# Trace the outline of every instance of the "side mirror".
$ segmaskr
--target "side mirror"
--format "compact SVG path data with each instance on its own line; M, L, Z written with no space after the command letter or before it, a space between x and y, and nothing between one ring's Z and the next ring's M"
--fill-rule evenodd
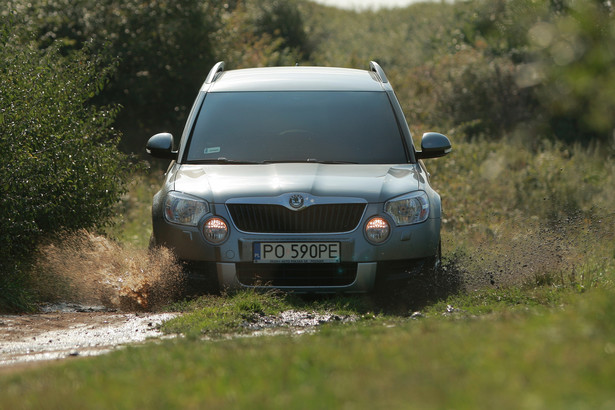
M170 159L172 160L177 159L178 152L174 150L174 146L173 137L170 133L160 133L151 137L148 141L146 145L146 152L155 158Z
M451 144L448 138L442 134L433 132L430 132L423 134L421 142L421 151L416 153L417 159L421 159L434 158L441 157L451 152Z

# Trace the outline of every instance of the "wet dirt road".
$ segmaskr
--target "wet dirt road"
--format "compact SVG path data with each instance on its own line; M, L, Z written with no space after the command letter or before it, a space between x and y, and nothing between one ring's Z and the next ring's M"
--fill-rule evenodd
M103 354L130 344L140 343L153 338L167 338L176 336L165 336L157 328L159 324L176 316L181 313L122 313L105 311L104 308L94 308L77 305L63 305L50 307L45 313L22 315L0 315L0 372L13 370L28 365ZM236 333L230 333L225 337L250 337L277 334L291 334L298 335L315 331L323 324L333 322L352 322L358 319L353 315L322 314L310 311L287 310L274 316L258 315L243 323Z
M157 325L176 316L176 313L123 313L103 311L97 308L74 306L63 306L46 309L44 313L25 315L0 315L0 368L29 363L103 354L126 345L142 342L148 339L162 337L162 333L157 330Z

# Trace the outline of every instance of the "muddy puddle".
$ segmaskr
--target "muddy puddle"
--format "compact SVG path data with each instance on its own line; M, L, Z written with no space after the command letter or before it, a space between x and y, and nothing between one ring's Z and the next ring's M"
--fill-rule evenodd
M85 306L61 304L44 306L42 313L25 315L0 315L0 366L8 366L52 360L99 355L130 344L143 342L151 338L159 338L163 336L157 328L159 324L176 316L176 313L130 313L110 312L102 306Z
M61 303L43 306L41 313L26 315L0 315L0 370L16 366L104 354L123 347L148 341L153 338L159 339L177 337L173 335L163 335L157 328L162 322L176 317L180 313L131 313L111 312L103 306L93 306ZM258 315L243 323L237 333L229 334L222 338L254 337L278 334L290 334L299 335L317 331L318 327L329 322L350 322L358 319L351 315L324 314L306 311L288 310L274 316Z
M291 334L298 335L316 332L319 326L328 323L347 323L356 321L359 318L355 315L342 315L327 313L319 313L311 311L291 310L285 310L276 315L256 315L245 321L240 325L246 332L229 335L229 337L250 337L277 334Z

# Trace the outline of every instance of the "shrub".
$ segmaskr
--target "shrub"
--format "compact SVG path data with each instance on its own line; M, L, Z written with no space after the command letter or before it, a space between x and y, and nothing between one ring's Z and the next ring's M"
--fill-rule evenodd
M43 51L21 41L14 22L5 17L0 17L0 150L4 155L4 163L0 170L0 303L0 309L25 305L24 293L19 297L20 282L36 244L40 239L64 230L72 230L100 225L111 215L113 206L122 194L125 177L131 166L126 156L119 154L117 150L119 135L111 126L117 111L112 107L99 108L91 105L89 101L102 90L113 71L113 65L99 56L93 54L88 46L68 58L61 57L57 44Z
M267 34L273 38L279 38L281 42L280 47L293 50L296 53L300 55L301 59L309 59L312 47L309 41L304 25L303 17L298 8L297 2L293 1L280 2L276 1L267 1L269 2L258 1L258 11L253 13L256 16L254 25L258 33L261 35Z
M610 144L615 143L615 117L612 112L615 101L615 73L613 69L615 62L615 13L610 1L584 1L561 1L562 10L556 14L548 21L537 23L530 31L532 42L538 56L536 63L537 70L543 73L545 79L538 95L546 109L550 127L559 139L568 142L582 142L586 146L595 141Z
M519 123L531 120L535 112L535 103L528 89L519 87L516 81L517 68L508 58L488 58L476 49L468 48L451 55L446 55L434 62L410 70L409 75L403 84L408 95L402 95L409 103L408 115L411 124L437 125L438 129L450 129L455 128L470 137L484 136L494 140L499 139L515 129Z

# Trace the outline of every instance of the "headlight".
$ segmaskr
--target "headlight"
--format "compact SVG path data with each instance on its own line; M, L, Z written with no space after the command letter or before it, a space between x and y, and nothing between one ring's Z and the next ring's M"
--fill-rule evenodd
M169 222L184 225L196 226L198 222L203 216L209 212L209 206L207 202L192 196L178 192L171 191L167 195L165 202L165 209L164 213L165 217Z
M388 238L390 231L390 227L388 222L384 218L380 217L373 217L366 223L365 228L365 233L369 241L373 243L378 244L384 242Z
M213 217L206 221L203 227L203 232L206 239L210 242L214 244L219 244L226 240L228 233L228 226L225 221L221 218L217 217Z
M385 212L391 216L397 225L406 225L424 222L429 217L429 201L426 193L422 191L417 191L388 201L385 205Z

